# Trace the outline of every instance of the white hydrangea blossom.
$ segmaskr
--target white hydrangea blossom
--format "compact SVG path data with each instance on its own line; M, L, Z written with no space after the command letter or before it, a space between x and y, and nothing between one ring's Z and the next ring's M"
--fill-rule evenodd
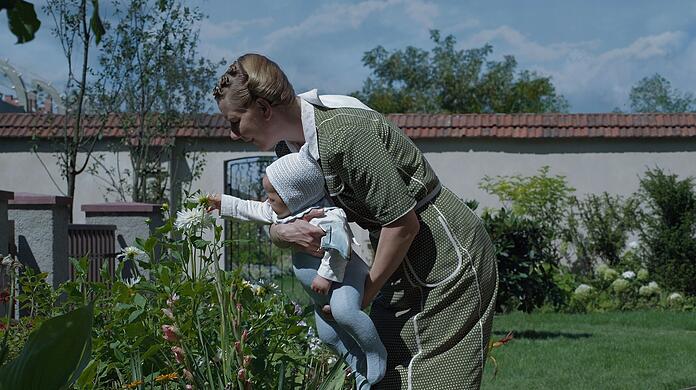
M639 290L639 295L647 297L654 295L659 295L660 291L660 289L657 283L653 281L647 285L641 286Z
M627 290L630 286L630 284L628 280L619 278L614 281L611 285L612 289L617 293L620 293Z
M636 241L634 240L628 243L628 247L631 249L636 249L639 245L640 244Z
M622 273L621 276L624 279L632 279L636 277L636 276L635 272L629 270Z
M675 292L671 294L670 294L668 298L668 301L671 303L678 302L682 300L683 300L683 296L679 293Z
M575 295L582 296L587 295L592 289L593 291L593 287L586 284L581 284L575 289L574 293Z

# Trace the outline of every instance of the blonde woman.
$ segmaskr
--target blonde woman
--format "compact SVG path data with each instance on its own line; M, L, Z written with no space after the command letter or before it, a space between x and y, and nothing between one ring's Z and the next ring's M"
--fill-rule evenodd
M320 96L315 91L297 96L281 68L266 57L256 54L246 54L236 60L220 79L214 93L219 109L232 125L231 138L253 143L262 150L275 150L279 154L301 151L319 163L326 182L326 189L336 206L344 210L350 220L368 230L376 250L374 260L365 283L363 308L372 303L370 315L387 350L387 370L383 380L371 388L376 389L477 389L480 385L493 318L498 281L494 250L491 241L480 220L459 198L441 184L423 155L404 133L381 115L353 98L345 96ZM275 225L270 229L274 242L283 245L291 244L310 252L318 251L323 231L302 219L289 224Z

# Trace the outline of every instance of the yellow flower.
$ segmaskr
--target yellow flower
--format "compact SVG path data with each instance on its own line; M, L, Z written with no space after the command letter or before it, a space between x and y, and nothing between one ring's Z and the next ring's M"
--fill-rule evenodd
M130 383L126 385L125 386L126 389L130 389L138 387L138 386L143 384L144 383L140 380L136 380L136 381Z
M178 374L175 372L168 374L163 374L156 377L155 380L157 382L166 381L170 381L178 379Z

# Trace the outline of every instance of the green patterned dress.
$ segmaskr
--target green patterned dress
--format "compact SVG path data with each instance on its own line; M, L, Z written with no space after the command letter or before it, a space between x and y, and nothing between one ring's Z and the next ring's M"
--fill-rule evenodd
M373 389L455 390L479 388L493 319L498 282L494 248L481 220L452 192L441 186L433 170L412 141L399 129L379 113L353 108L315 108L316 134L320 164L331 196L337 206L343 208L351 221L370 231L373 247L377 247L381 227L391 223L415 208L421 227L402 264L387 282L373 303L370 315L388 352L387 374Z

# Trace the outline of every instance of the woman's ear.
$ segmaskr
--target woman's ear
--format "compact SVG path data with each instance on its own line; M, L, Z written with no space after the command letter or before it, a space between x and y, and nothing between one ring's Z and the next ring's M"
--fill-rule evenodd
M272 107L271 105L266 99L262 98L256 98L256 103L259 107L263 115L264 119L268 120L271 118L272 114Z

